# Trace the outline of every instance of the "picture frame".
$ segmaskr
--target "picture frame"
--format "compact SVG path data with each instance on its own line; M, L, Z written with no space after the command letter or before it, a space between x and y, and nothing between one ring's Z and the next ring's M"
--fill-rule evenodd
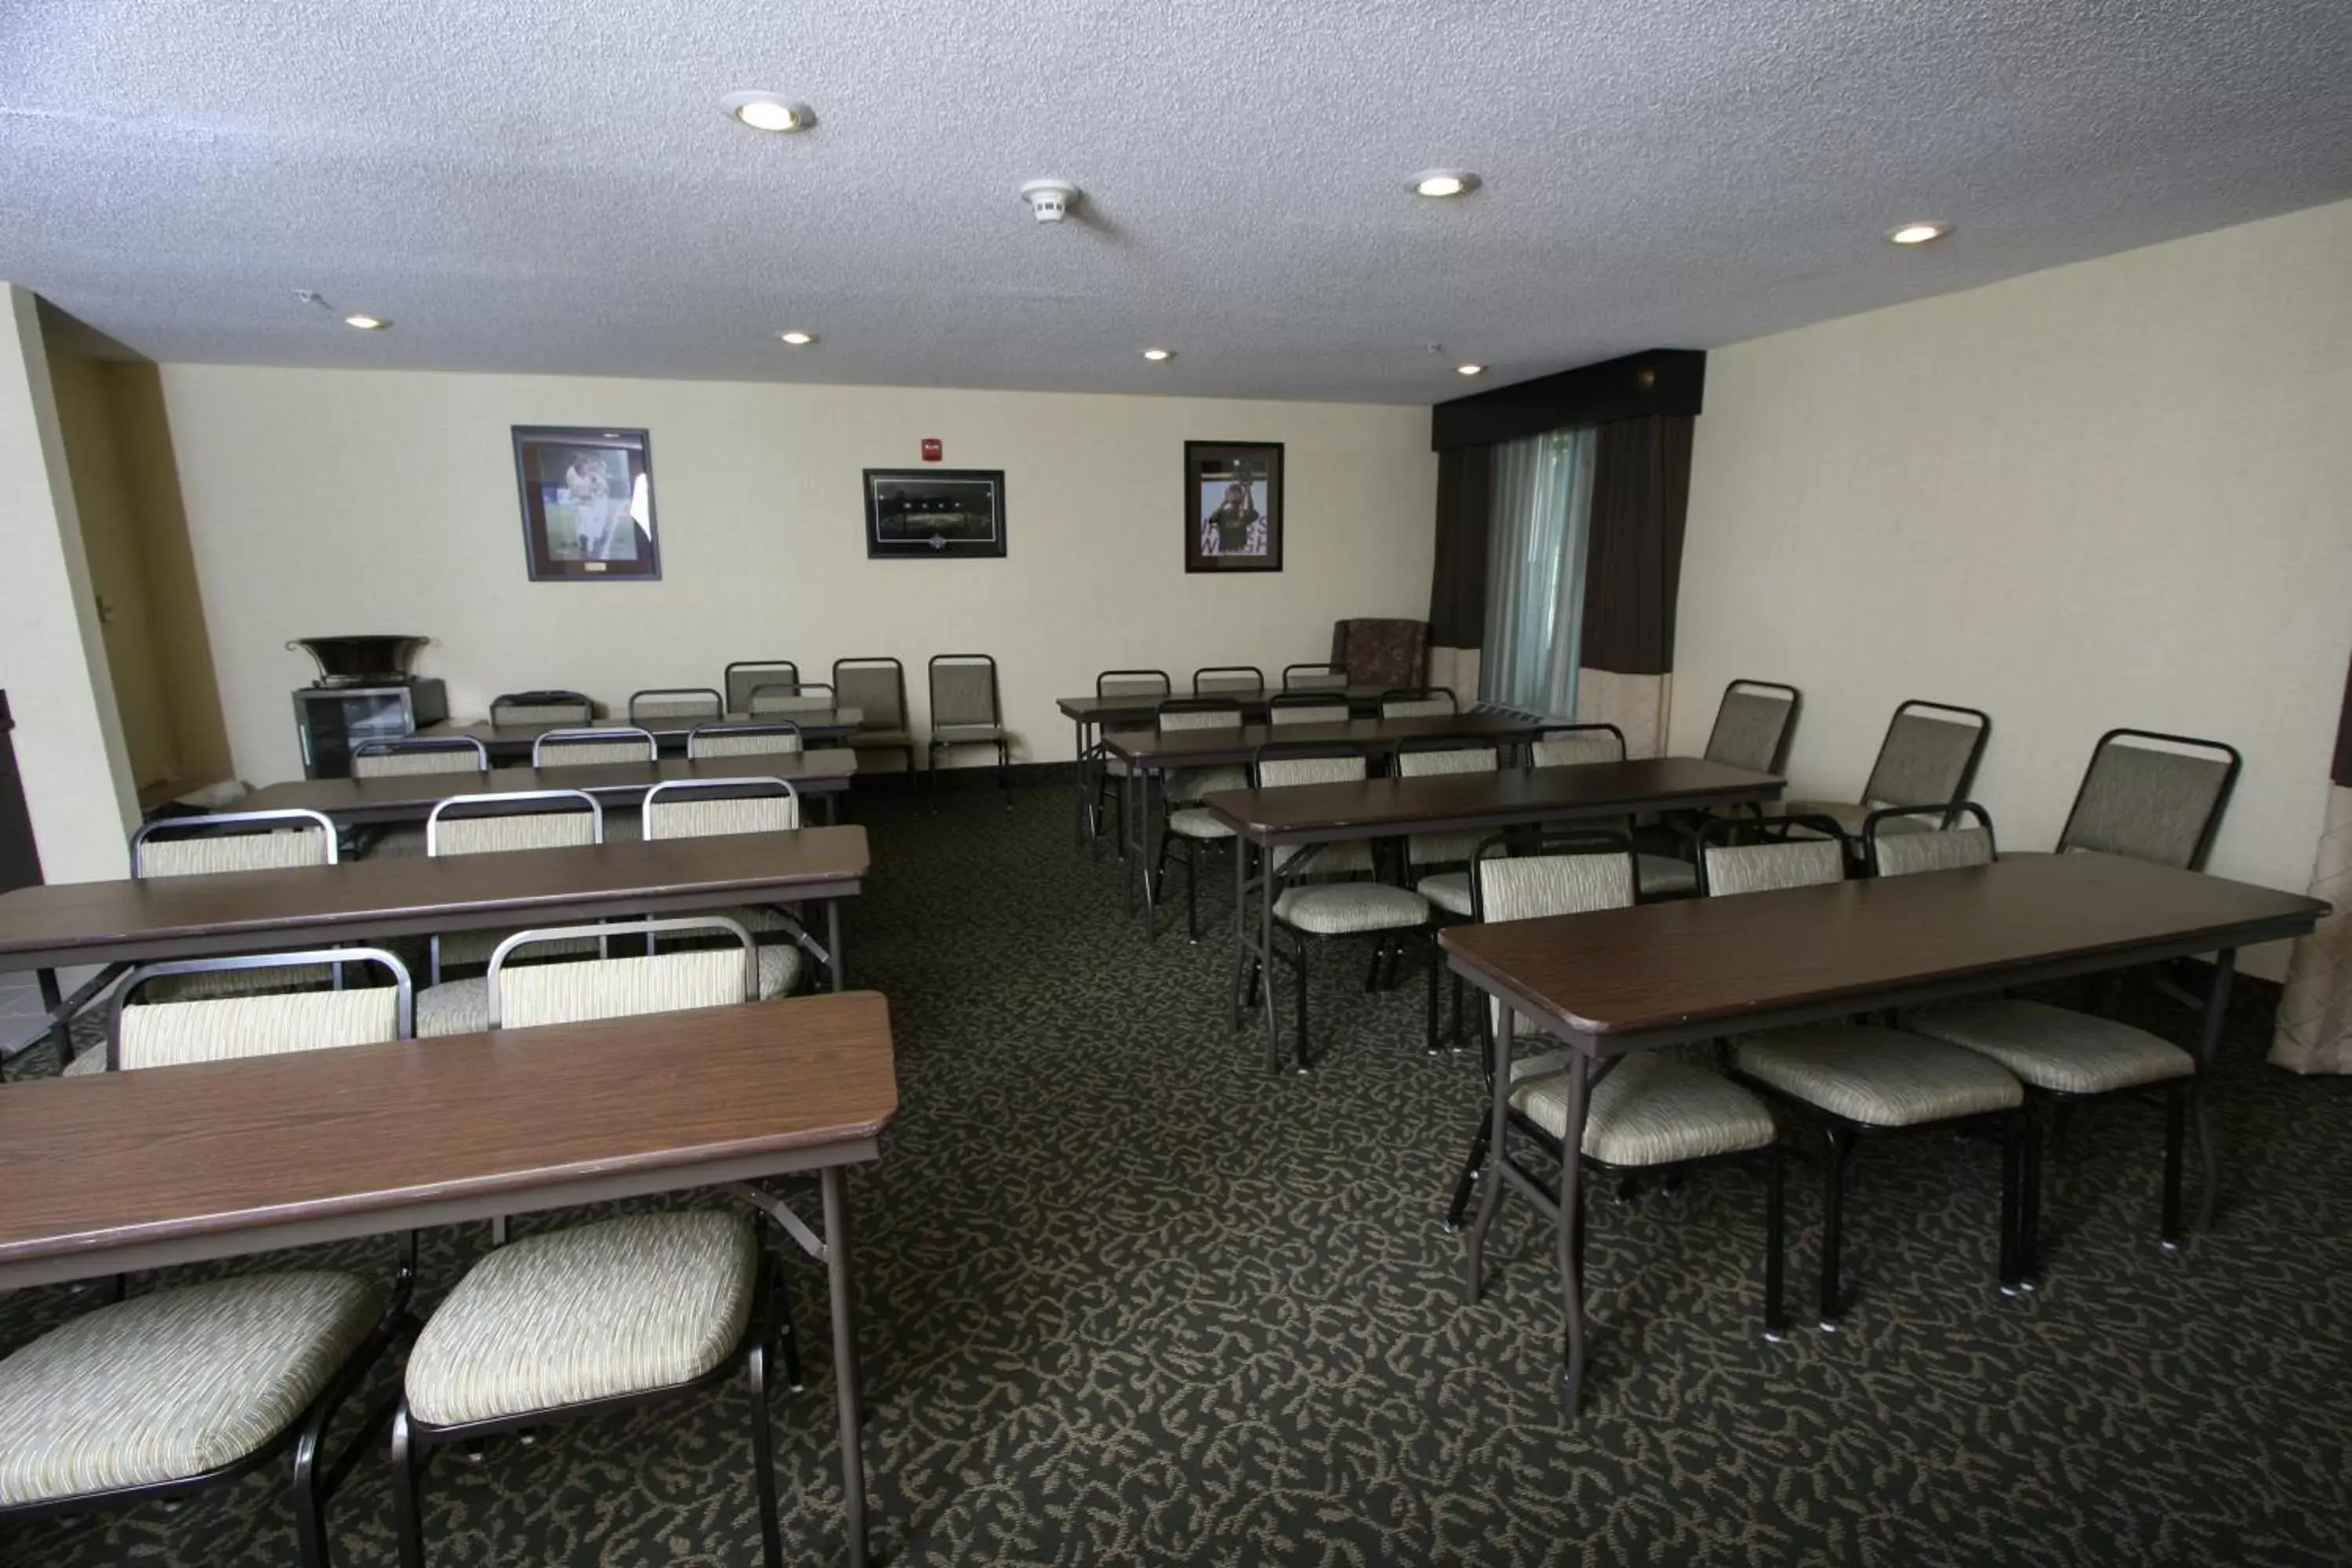
M868 559L953 559L1000 558L1007 554L1003 470L925 468L910 469L865 469L862 477Z
M1280 442L1187 441L1184 445L1184 560L1187 574L1282 571L1286 521L1284 489L1284 447Z
M529 579L535 582L658 581L661 576L658 530L654 507L649 432L644 429L517 426L511 430Z

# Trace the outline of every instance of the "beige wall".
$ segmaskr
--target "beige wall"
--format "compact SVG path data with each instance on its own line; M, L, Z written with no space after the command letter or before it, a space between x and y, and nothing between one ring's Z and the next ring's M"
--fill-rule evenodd
M636 687L715 683L730 659L793 657L813 679L837 657L881 653L901 658L919 711L923 661L935 653L981 651L998 657L1009 720L1024 759L1066 759L1073 739L1052 700L1089 689L1098 669L1247 662L1266 667L1327 657L1335 618L1426 613L1435 477L1425 409L1114 396L168 365L163 388L236 771L257 784L299 773L288 692L311 677L308 658L281 645L301 635L417 631L436 637L418 668L448 680L453 709L478 716L499 690L569 685L617 706ZM525 575L509 431L518 423L649 428L665 577L661 584L530 584ZM867 561L863 551L861 468L913 466L925 436L944 440L948 466L1006 470L1008 557L1003 561ZM1284 573L1220 578L1186 575L1181 563L1181 459L1186 438L1284 441L1289 530Z
M1996 722L1976 789L2011 847L2052 844L2096 735L2120 724L2223 738L2243 750L2247 765L2209 868L2221 874L2299 891L2310 873L2352 626L2352 204L2341 204L1752 342L1712 354L1696 447L1676 647L1675 748L1701 745L1722 683L1737 675L1787 679L1806 694L1790 773L1797 792L1853 798L1896 701L1917 695L1983 708Z
M15 285L0 284L0 689L6 689L16 722L14 742L46 879L56 883L118 877L127 869L126 832L138 817L64 449L35 296Z

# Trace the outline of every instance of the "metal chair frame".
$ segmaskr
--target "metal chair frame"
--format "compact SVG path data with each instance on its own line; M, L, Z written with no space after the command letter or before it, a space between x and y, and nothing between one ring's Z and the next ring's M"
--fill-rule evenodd
M1786 695L1788 702L1765 772L1778 773L1783 771L1793 737L1802 700L1801 690L1791 685L1747 678L1736 678L1725 687L1703 755L1709 761L1723 761L1714 753L1725 721L1727 698L1741 689Z
M106 1019L105 1071L122 1071L120 1037L122 1014L136 991L155 979L184 974L327 965L341 965L373 963L390 971L395 991L395 1039L414 1038L415 984L404 963L390 951L371 947L353 947L164 962L140 967L130 973L110 997Z
M785 719L764 719L753 721L727 721L697 725L688 731L687 739L687 756L688 760L701 760L702 754L698 748L698 741L705 737L716 739L737 735L790 735L794 742L790 748L781 749L774 754L798 753L805 750L805 740L799 724Z
M642 742L646 751L645 762L658 762L659 747L656 738L648 731L629 726L616 725L601 728L572 728L549 730L537 736L532 742L531 765L535 771L549 765L549 756L568 747L599 743L608 744ZM576 765L565 763L558 760L553 766Z
M537 928L516 931L503 940L493 952L487 971L488 1026L493 1031L502 1026L499 977L515 950L536 944L594 939L604 942L615 936L644 936L648 955L652 954L660 937L666 934L682 936L689 932L732 937L740 943L744 957L742 1002L756 999L758 985L756 943L742 924L721 916L698 916L646 918L596 925Z
M1009 737L1004 731L997 663L992 656L984 654L944 654L933 656L927 663L927 680L931 706L932 733L928 741L926 761L935 798L939 785L940 753L950 752L956 746L984 745L993 748L996 757L997 782L1008 809L1012 809ZM939 735L939 671L941 665L968 667L984 665L988 673L990 718L986 722L996 730L995 735L987 739L941 739ZM971 721L952 719L947 722L958 727Z
M1309 662L1286 666L1282 672L1283 691L1310 690L1326 691L1334 690L1344 691L1349 683L1343 667L1322 662Z
M499 717L502 707L551 707L568 704L576 706L579 715L576 722L585 725L594 721L594 705L592 700L581 692L567 689L551 689L501 694L492 699L488 710L490 724L495 728L506 721Z
M1241 696L1265 693L1265 673L1256 666L1213 666L1196 668L1192 678L1192 689L1193 697L1222 696ZM1249 677L1253 684L1247 685L1222 683L1222 677ZM1203 686L1204 680L1219 680L1219 684Z
M1893 806L1874 811L1865 817L1860 837L1867 873L1874 877L1880 875L1878 848L1882 823L1918 816L1936 817L1936 831L1953 830L1960 819L1971 816L1986 834L1989 856L1997 858L1998 846L1993 824L1986 809L1975 801L1964 800L1943 805Z
M1336 696L1331 690L1286 689L1271 696L1266 702L1268 726L1277 725L1276 712L1304 709L1338 710L1339 717L1334 721L1345 725L1352 716L1344 696Z
M726 712L750 713L751 696L762 686L770 683L764 677L782 671L782 684L796 687L800 684L800 673L795 660L779 658L734 661L724 666L721 686ZM739 686L737 671L749 672Z
M440 822L456 808L495 805L503 808L528 802L564 801L583 804L592 818L592 844L604 843L604 809L593 794L563 788L451 796L436 804L428 813L425 824L425 853L428 859L438 854ZM436 931L428 940L428 984L442 984L441 934ZM514 815L510 809L483 810L482 816ZM460 819L470 813L457 809Z
M1459 699L1451 689L1444 687L1416 687L1412 688L1393 688L1383 691L1379 700L1379 716L1384 720L1401 716L1391 711L1392 705L1409 702L1433 701L1442 698L1450 705L1453 712L1458 716L1460 710Z
M292 1452L291 1499L300 1568L327 1568L329 1559L325 1510L394 1411L389 1400L370 1413L339 1455L330 1455L327 1430L338 1412L377 1361L421 1327L409 1310L415 1274L416 1237L414 1231L402 1234L392 1290L375 1326L332 1374L302 1415L256 1450L226 1465L176 1479L0 1507L0 1520L32 1520L181 1495L253 1473ZM390 970L402 994L396 1004L396 1038L413 1037L412 989L406 969L394 955L378 949L340 949L331 951L177 961L133 970L110 1003L106 1045L109 1070L117 1070L121 1011L132 992L156 977L201 972L316 963L322 961L381 963Z
M806 681L796 679L787 682L764 682L751 688L747 696L746 719L763 721L793 712L828 710L839 706L837 695L833 683L824 681ZM799 701L793 707L763 710L761 706L762 696L769 693L782 693ZM821 705L813 696L822 692Z
M378 739L362 742L352 751L354 776L359 776L356 763L364 757L436 752L470 752L476 762L474 772L488 773L490 766L487 746L477 737L462 735L413 736L397 739Z
M334 824L325 814L310 808L284 808L272 810L210 814L199 816L164 817L142 824L132 834L130 842L131 878L134 880L149 879L142 868L142 850L150 840L160 839L241 836L243 832L264 832L293 827L320 830L326 845L326 863L336 864L339 858L339 838ZM233 826L240 829L239 835L223 835L213 830Z
M852 749L888 750L903 752L911 787L918 763L918 750L912 736L911 721L907 703L903 663L888 655L838 658L832 667L833 684L837 701L844 669L880 671L886 668L894 677L895 699L894 723L885 724L872 723L875 716L861 705L860 728L847 739ZM896 729L908 737L904 742L861 742L859 737L870 727L877 731Z
M2054 847L2061 853L2069 849L2069 838L2099 760L2110 744L2127 739L2157 742L2192 752L2213 753L2225 760L2224 773L2185 869L2202 870L2242 767L2242 753L2228 742L2133 728L2116 728L2105 732L2095 744Z
M1766 1339L1776 1342L1785 1337L1788 1326L1784 1302L1785 1242L1785 1154L1778 1138L1763 1148L1668 1163L1632 1166L1615 1164L1576 1151L1584 1169L1618 1177L1622 1199L1637 1196L1642 1177L1657 1174L1668 1192L1677 1189L1691 1170L1709 1166L1761 1163L1767 1191L1764 1276ZM1545 834L1507 831L1482 841L1472 861L1473 921L1483 923L1486 918L1481 867L1492 858L1588 854L1615 855L1625 858L1628 887L1639 899L1634 842L1629 833L1588 828ZM1492 1005L1479 1009L1478 1036L1486 1094L1469 1152L1455 1183L1442 1226L1449 1234L1459 1234L1492 1154L1492 1106L1498 1068ZM1514 1105L1507 1110L1507 1126L1530 1140L1549 1158L1565 1163L1567 1146ZM1567 1254L1579 1279L1586 1278L1586 1184L1580 1183L1576 1212L1565 1216L1569 1232ZM1500 1154L1529 1185L1549 1197L1555 1224L1559 1224L1559 1183L1521 1163L1507 1148ZM1591 1089L1625 1059L1619 1056L1596 1063L1588 1079L1588 1104ZM1475 1303L1480 1292L1483 1258L1475 1255L1465 1294Z
M1077 725L1082 796L1080 828L1081 844L1092 849L1105 835L1105 817L1110 809L1121 804L1121 793L1113 788L1107 764L1108 752L1099 721L1080 721ZM1159 687L1154 700L1166 700L1172 692L1172 682L1165 669L1110 669L1097 674L1094 691L1098 701L1114 697L1139 697L1144 694L1133 691L1111 692L1108 684L1119 681L1132 687L1156 679ZM1123 858L1123 834L1113 842Z
M712 720L724 720L727 711L724 696L715 688L675 688L671 689L646 689L633 692L628 699L627 716L632 724L638 722L640 704L652 700L690 698L708 699L709 715ZM662 713L648 716L666 719L700 716L696 714Z

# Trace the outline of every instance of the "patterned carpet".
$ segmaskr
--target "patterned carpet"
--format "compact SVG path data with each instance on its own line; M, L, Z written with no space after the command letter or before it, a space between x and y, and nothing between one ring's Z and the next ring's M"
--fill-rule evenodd
M1558 1314L1548 1237L1519 1203L1507 1204L1486 1299L1459 1303L1457 1244L1434 1226L1479 1100L1474 1063L1421 1054L1419 980L1366 997L1356 949L1318 973L1324 1067L1308 1080L1268 1079L1255 1038L1224 1031L1223 919L1198 949L1120 921L1111 873L1072 849L1066 791L1038 788L1006 813L990 795L951 795L937 812L861 795L880 868L849 928L854 978L891 996L905 1110L879 1166L853 1179L877 1546L898 1563L2339 1563L2352 1555L2352 1081L2296 1079L2259 1066L2273 990L2243 985L2221 1101L2230 1177L2219 1229L2174 1258L2153 1245L2158 1114L2130 1108L2079 1119L2045 1227L2047 1282L2035 1299L2006 1302L1991 1288L1996 1157L1986 1146L1927 1136L1866 1149L1855 1173L1847 1262L1857 1297L1843 1332L1759 1339L1760 1182L1738 1169L1702 1173L1680 1192L1595 1205L1591 1258L1599 1354L1583 1420L1564 1428L1552 1393ZM426 1498L435 1563L452 1566L755 1563L743 1395L736 1391L436 1459ZM292 1561L277 1470L184 1502L0 1529L0 1563L174 1568ZM831 1390L814 1356L810 1388L776 1400L789 1561L841 1562ZM339 1564L392 1563L386 1468L372 1458L332 1509ZM52 1289L0 1300L0 1350L11 1349L89 1299ZM1791 1184L1792 1276L1809 1301L1819 1199L1804 1173ZM446 1289L484 1241L476 1226L428 1244L425 1299ZM793 1292L804 1342L822 1343L821 1274L798 1266ZM2151 994L2134 1015L2182 1038L2189 1015ZM387 1268L389 1243L328 1253L350 1267Z

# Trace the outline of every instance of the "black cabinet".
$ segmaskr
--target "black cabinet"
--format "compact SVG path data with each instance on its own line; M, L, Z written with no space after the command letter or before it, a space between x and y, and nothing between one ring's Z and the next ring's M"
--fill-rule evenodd
M423 679L402 683L305 688L292 694L306 778L348 777L352 772L352 752L364 742L400 739L447 718L446 689L439 679Z

